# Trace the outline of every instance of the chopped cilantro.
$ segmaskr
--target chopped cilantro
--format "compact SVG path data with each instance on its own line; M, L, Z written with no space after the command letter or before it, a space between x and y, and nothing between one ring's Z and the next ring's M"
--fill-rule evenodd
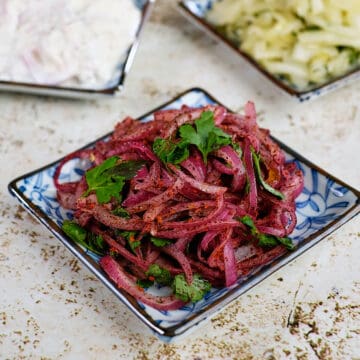
M167 239L154 237L152 237L154 236L150 237L150 241L156 246L158 247L162 247L168 245L172 243L171 241Z
M124 238L125 238L130 248L134 253L135 251L135 249L141 245L141 241L140 240L136 240L136 235L137 235L136 231L120 231L116 233Z
M92 233L87 231L75 222L69 220L65 220L62 226L62 229L66 235L67 235L74 241L93 252L99 255L103 255L107 247L105 242L100 235L96 235Z
M246 216L237 219L245 225L249 227L252 236L256 238L258 241L258 245L262 247L273 247L279 244L281 244L285 246L288 250L293 250L295 247L290 238L286 237L282 238L267 234L261 233L259 232L250 216L246 215Z
M98 200L101 204L109 202L113 198L114 198L121 202L121 192L125 183L125 180L131 179L141 167L144 163L144 161L127 161L118 163L119 159L117 156L112 156L104 161L103 163L87 171L85 176L88 188L82 196L88 196L90 192L94 191Z
M188 284L184 274L179 274L173 277L167 269L161 267L157 264L152 264L146 272L147 279L142 279L137 281L138 285L144 288L150 287L155 282L159 283L158 284L171 287L175 296L179 299L185 302L196 302L202 299L205 295L211 289L211 285L208 281L204 279L198 274L194 274L193 280L191 284Z
M282 238L277 237L277 241L281 243L283 245L289 250L294 250L295 248L295 246L290 238L286 237Z
M203 279L199 274L194 274L193 280L191 284L188 284L183 273L175 276L172 286L173 291L175 296L179 299L185 302L196 302L200 300L204 297L206 293L210 291L212 285L208 281Z
M113 214L120 217L129 219L130 217L130 215L126 209L120 206L117 207L117 208L112 211L112 215Z
M284 194L278 190L275 189L268 184L267 184L263 178L261 173L260 162L260 156L256 154L254 150L252 149L251 149L256 175L258 180L265 190L282 200L285 198Z
M273 247L279 244L276 237L269 235L261 233L259 235L258 233L259 246L264 247Z
M166 285L168 286L172 284L173 279L170 273L167 269L163 268L156 264L153 264L149 266L149 268L146 273L149 279L152 279L158 283L162 285Z
M136 281L137 285L141 287L142 288L148 288L152 286L154 282L154 281L147 279L140 279Z
M247 215L243 217L237 219L245 225L249 227L253 232L254 228L256 231L256 228L252 219L249 215Z
M185 160L189 157L189 150L187 144L181 141L175 142L169 139L158 138L154 140L153 147L154 152L159 158L163 163L167 163L178 164Z

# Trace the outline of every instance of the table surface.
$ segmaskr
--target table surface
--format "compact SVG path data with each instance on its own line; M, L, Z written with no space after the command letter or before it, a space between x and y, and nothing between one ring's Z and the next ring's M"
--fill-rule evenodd
M175 11L173 1L158 0L145 27L140 46L123 93L117 98L94 101L77 101L1 93L0 98L0 195L0 359L283 359L360 359L360 216L353 219L296 260L264 281L207 322L193 334L173 344L165 344L160 341L42 226L28 215L8 193L7 185L13 178L53 161L111 130L127 113L135 117L170 99L181 92L194 86L201 86L232 109L239 110L248 99L256 102L259 125L270 129L275 136L318 165L355 188L360 189L360 83L355 83L310 102L300 103L283 93L231 51L208 37Z

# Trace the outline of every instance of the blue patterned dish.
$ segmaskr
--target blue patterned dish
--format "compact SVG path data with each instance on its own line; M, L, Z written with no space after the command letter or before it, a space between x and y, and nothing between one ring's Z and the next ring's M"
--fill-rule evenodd
M288 85L262 67L251 57L241 50L222 34L217 31L207 20L205 16L206 12L211 9L212 5L219 0L180 0L178 8L183 15L211 36L227 45L246 60L250 63L276 85L292 96L293 96L302 101L306 101L334 90L351 82L360 78L360 69L358 68L351 71L326 83L310 89L308 90L298 90Z
M56 192L53 182L53 175L56 167L60 160L13 180L9 185L9 190L21 203L24 207L42 223L79 259L139 318L153 330L155 334L165 341L170 341L194 328L205 319L213 315L237 297L245 292L312 246L354 216L360 211L360 193L334 178L305 159L280 142L289 162L294 162L304 172L305 186L297 201L297 208L296 212L298 223L291 237L298 245L296 250L287 253L270 264L258 269L247 277L239 279L237 283L230 288L212 289L203 300L195 304L189 304L176 311L159 311L137 302L134 298L116 287L100 268L97 262L98 258L93 254L83 249L64 235L61 229L62 221L72 216L71 212L62 208L56 198ZM187 91L157 109L172 108L178 108L185 104L193 107L197 107L212 103L220 103L202 89L195 88ZM82 174L84 164L79 160L72 160L64 169L62 173L62 181L74 180ZM144 121L149 120L153 111L139 118ZM92 146L98 141L105 138L110 134L85 146ZM150 289L154 291L160 293L163 289Z
M115 95L123 89L125 79L132 65L139 43L140 34L147 19L150 13L151 8L155 0L132 0L134 3L137 9L141 14L140 20L137 29L135 39L128 49L124 54L119 54L118 72L117 77L109 82L107 87L103 89L93 89L66 87L59 86L43 85L35 83L24 83L12 81L2 81L0 78L0 91L4 91L25 93L39 95L86 99L98 98L102 97Z

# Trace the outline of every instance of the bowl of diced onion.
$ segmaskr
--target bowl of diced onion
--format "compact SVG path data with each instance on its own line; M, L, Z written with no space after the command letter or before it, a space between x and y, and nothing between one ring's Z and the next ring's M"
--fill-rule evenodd
M360 64L360 2L356 0L314 0L310 1L296 0L283 1L272 0L184 0L180 4L180 8L200 25L225 42L251 62L262 72L286 91L302 100L306 100L314 95L318 95L341 85L359 76Z

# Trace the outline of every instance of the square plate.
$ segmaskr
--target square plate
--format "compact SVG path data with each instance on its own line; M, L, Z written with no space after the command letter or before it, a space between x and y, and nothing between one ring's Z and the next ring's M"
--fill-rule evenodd
M335 78L323 84L317 86L308 90L297 90L279 79L274 75L263 68L259 64L256 60L240 49L232 42L219 32L216 29L212 24L208 22L205 16L206 12L211 8L213 4L220 0L181 0L178 4L178 8L184 16L215 39L225 44L235 51L239 55L251 64L277 86L290 95L301 101L306 101L334 90L360 78L360 69L358 68L354 69L343 75Z
M65 87L48 85L43 85L35 83L26 83L11 81L4 81L0 79L0 91L16 92L21 93L26 93L36 95L54 96L81 99L91 99L115 95L123 89L125 79L131 67L139 44L141 32L148 17L152 6L155 0L133 0L137 9L141 14L140 20L136 32L134 40L130 46L124 54L119 54L119 62L118 66L119 70L117 83L106 88L100 89Z
M53 183L54 172L60 160L13 180L9 185L9 191L19 200L22 205L44 225L81 261L138 317L157 335L164 341L170 341L194 328L204 320L223 308L233 300L314 245L326 236L357 214L360 210L360 193L325 172L280 142L276 140L287 155L287 161L294 161L304 174L305 185L303 190L296 201L297 226L291 237L298 246L294 251L288 252L271 263L261 267L245 278L239 279L237 283L229 288L212 289L203 300L195 304L188 304L177 311L159 311L137 302L132 296L117 288L97 264L98 259L95 255L83 249L66 236L61 229L62 221L71 217L71 211L63 209L59 204L56 197L56 190ZM144 115L139 120L145 121L149 120L153 112L160 109L179 108L185 104L192 107L199 107L208 104L221 104L205 91L198 88L194 88L187 91L167 103ZM72 181L82 173L81 160L73 160L64 167L61 178L64 181ZM111 134L108 134L84 147L92 146L98 141L102 140Z

